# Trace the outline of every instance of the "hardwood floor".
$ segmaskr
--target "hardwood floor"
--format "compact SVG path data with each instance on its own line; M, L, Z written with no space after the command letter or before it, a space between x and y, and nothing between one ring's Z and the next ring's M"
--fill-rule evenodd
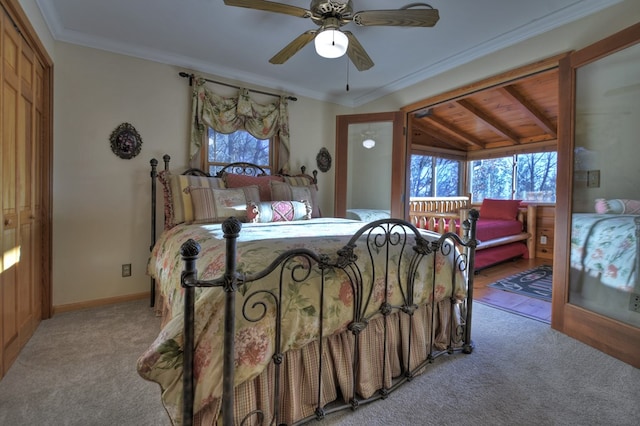
M541 264L552 264L549 259L520 259L503 263L480 271L474 276L474 301L483 303L521 315L544 322L550 323L551 319L551 303L546 301L509 292L488 287L488 285L498 280Z

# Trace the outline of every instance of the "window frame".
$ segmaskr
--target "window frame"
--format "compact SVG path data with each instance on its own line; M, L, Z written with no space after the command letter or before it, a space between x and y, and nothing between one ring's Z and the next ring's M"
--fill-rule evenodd
M411 150L408 164L409 180L409 184L410 186L411 163L412 157L415 155L437 157L460 162L458 192L460 196L466 195L465 190L467 187L468 179L468 175L467 171L468 167L468 163L466 155L459 153L441 149L424 147L413 147ZM411 189L409 185L409 193ZM435 178L434 180L434 186L435 184Z
M518 164L522 161L518 161L517 155L528 155L541 154L547 152L556 152L556 181L553 201L521 198L523 202L528 203L538 202L555 203L557 199L557 179L558 175L557 162L558 151L555 145L550 145L543 149L511 149L498 152L485 153L485 155L476 155L468 159L467 164L467 179L469 192L474 196L474 202L481 202L476 198L476 194L472 190L474 168L471 164L475 161L486 160L492 160L502 158L512 157L511 185L510 192L510 199L521 199L515 196L518 194ZM490 196L486 198L495 198Z

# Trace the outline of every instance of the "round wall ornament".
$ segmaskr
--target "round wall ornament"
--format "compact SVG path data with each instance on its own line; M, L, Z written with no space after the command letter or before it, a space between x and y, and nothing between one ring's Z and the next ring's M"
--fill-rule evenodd
M326 172L331 168L331 164L332 160L331 156L327 149L323 147L320 150L316 157L317 165L320 171L325 172Z
M122 123L115 129L113 131L110 136L111 151L119 157L123 159L129 159L133 158L139 154L141 150L142 141L140 136L136 129L130 123Z

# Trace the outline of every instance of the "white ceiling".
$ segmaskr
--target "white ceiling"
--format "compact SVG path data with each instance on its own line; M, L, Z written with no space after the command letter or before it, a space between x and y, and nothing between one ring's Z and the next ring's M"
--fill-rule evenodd
M432 28L359 27L352 22L343 28L354 33L375 64L370 70L359 72L348 62L347 56L336 59L321 58L316 54L312 42L282 65L269 64L269 59L298 35L317 26L310 20L287 15L227 6L219 0L36 0L53 36L57 40L151 60L221 77L235 82L266 87L276 91L355 107L490 53L547 31L615 4L621 0L431 0L427 2L440 12L440 21ZM353 0L353 11L400 8L413 0ZM282 0L279 2L309 9L310 0ZM347 72L350 91L346 92Z

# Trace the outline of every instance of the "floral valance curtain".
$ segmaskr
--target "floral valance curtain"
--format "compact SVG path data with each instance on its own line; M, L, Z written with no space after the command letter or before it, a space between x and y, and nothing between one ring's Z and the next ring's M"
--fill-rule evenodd
M258 104L251 100L248 89L241 88L237 97L225 97L215 94L209 88L205 86L206 80L197 76L193 81L194 83L192 95L192 124L190 148L190 158L192 159L200 153L200 149L204 139L203 135L208 125L218 132L227 134L239 130L245 130L258 139L269 139L277 134L279 143L278 152L279 157L277 165L279 169L289 170L289 132L287 99L283 96L278 101L265 105Z

